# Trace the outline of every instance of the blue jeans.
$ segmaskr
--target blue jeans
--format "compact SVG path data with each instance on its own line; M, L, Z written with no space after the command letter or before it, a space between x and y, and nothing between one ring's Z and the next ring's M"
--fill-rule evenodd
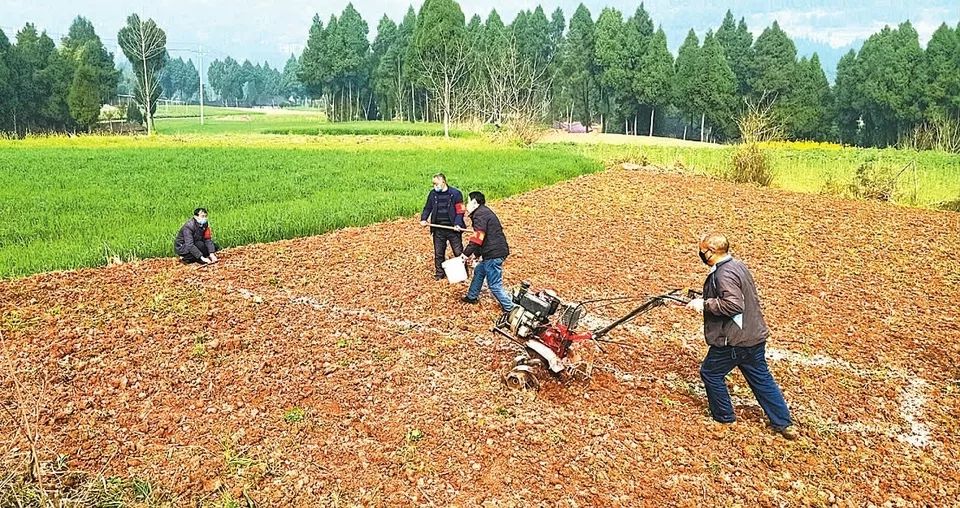
M467 295L468 298L477 300L483 285L484 279L486 279L489 290L498 301L505 312L509 312L513 306L512 299L504 289L502 285L503 267L504 258L496 258L482 261L475 267L473 277Z
M787 405L780 389L769 371L765 357L765 343L753 347L711 346L700 368L700 375L705 385L710 411L714 420L723 423L732 423L736 420L724 377L737 366L747 381L759 404L766 414L775 429L780 430L792 424Z

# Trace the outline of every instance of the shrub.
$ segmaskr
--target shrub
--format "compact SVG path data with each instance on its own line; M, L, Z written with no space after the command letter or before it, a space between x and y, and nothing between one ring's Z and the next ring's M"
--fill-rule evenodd
M898 148L918 150L937 150L952 153L960 153L960 118L951 118L942 114L938 114L914 127L913 131L900 139L898 143Z
M765 152L755 143L747 143L739 146L733 157L731 169L724 175L726 179L735 183L753 183L762 186L769 186L775 177Z
M897 188L898 174L891 168L874 162L868 161L858 167L852 180L848 187L849 193L853 198L884 201L892 201Z
M952 211L956 212L960 212L960 198L941 202L936 205L937 209Z
M139 125L143 124L144 119L143 115L135 101L131 101L128 105L126 115L127 122Z

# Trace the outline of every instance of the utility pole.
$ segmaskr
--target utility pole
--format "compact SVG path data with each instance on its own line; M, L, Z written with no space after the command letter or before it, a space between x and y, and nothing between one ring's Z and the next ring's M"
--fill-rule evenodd
M200 95L200 124L204 126L204 98L203 75L203 48L201 44L199 51L199 67Z

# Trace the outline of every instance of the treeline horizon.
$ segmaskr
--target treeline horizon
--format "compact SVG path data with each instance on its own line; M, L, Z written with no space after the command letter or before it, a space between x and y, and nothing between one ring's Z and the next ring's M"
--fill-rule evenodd
M831 86L816 53L800 57L792 40L775 21L755 38L744 21L729 10L716 28L699 35L691 28L675 56L668 48L664 31L640 4L632 14L605 6L596 17L582 3L568 20L560 7L548 16L542 6L520 12L507 24L494 9L484 18L477 14L467 20L456 0L426 0L418 11L410 7L399 23L384 14L371 41L369 24L351 4L326 19L314 15L303 53L291 56L282 70L229 57L209 63L207 100L228 105L280 105L318 99L332 121L385 119L492 123L577 121L609 132L664 135L725 141L737 138L736 119L747 103L769 103L786 139L808 139L871 146L890 146L920 126L960 117L960 27L939 26L924 49L910 21L882 29L868 38L858 50L851 50L838 62L835 83ZM51 39L28 23L12 44L0 33L0 131L22 130L11 126L9 111L15 111L28 130L60 130L90 124L89 118L70 114L70 91L84 82L95 83L104 102L110 102L105 89L118 88L106 64L113 60L87 21L80 17L83 39L97 49L98 63L79 64L74 25L58 51ZM192 60L168 59L160 82L165 97L188 101L198 99L199 74ZM92 75L76 76L83 67L101 69ZM35 97L40 106L31 108L25 103ZM11 73L25 64L34 68ZM32 95L34 88L51 91ZM18 91L25 81L27 93Z

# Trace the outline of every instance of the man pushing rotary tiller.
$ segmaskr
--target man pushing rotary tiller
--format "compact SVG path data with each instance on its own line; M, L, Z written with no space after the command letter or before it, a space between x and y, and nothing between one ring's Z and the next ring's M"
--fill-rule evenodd
M510 388L525 389L535 389L540 386L535 374L538 367L542 368L553 375L558 376L573 369L574 365L569 361L570 349L573 344L592 340L601 343L618 343L605 338L613 329L631 321L652 309L673 302L685 305L701 294L697 291L677 289L651 297L621 297L597 299L580 302L562 303L553 290L542 290L535 293L531 292L529 282L525 281L518 287L514 289L512 298L514 308L500 316L491 331L502 335L523 348L523 353L516 357L513 367L505 374L504 381ZM636 301L645 300L642 304L608 325L594 331L575 331L588 305Z

